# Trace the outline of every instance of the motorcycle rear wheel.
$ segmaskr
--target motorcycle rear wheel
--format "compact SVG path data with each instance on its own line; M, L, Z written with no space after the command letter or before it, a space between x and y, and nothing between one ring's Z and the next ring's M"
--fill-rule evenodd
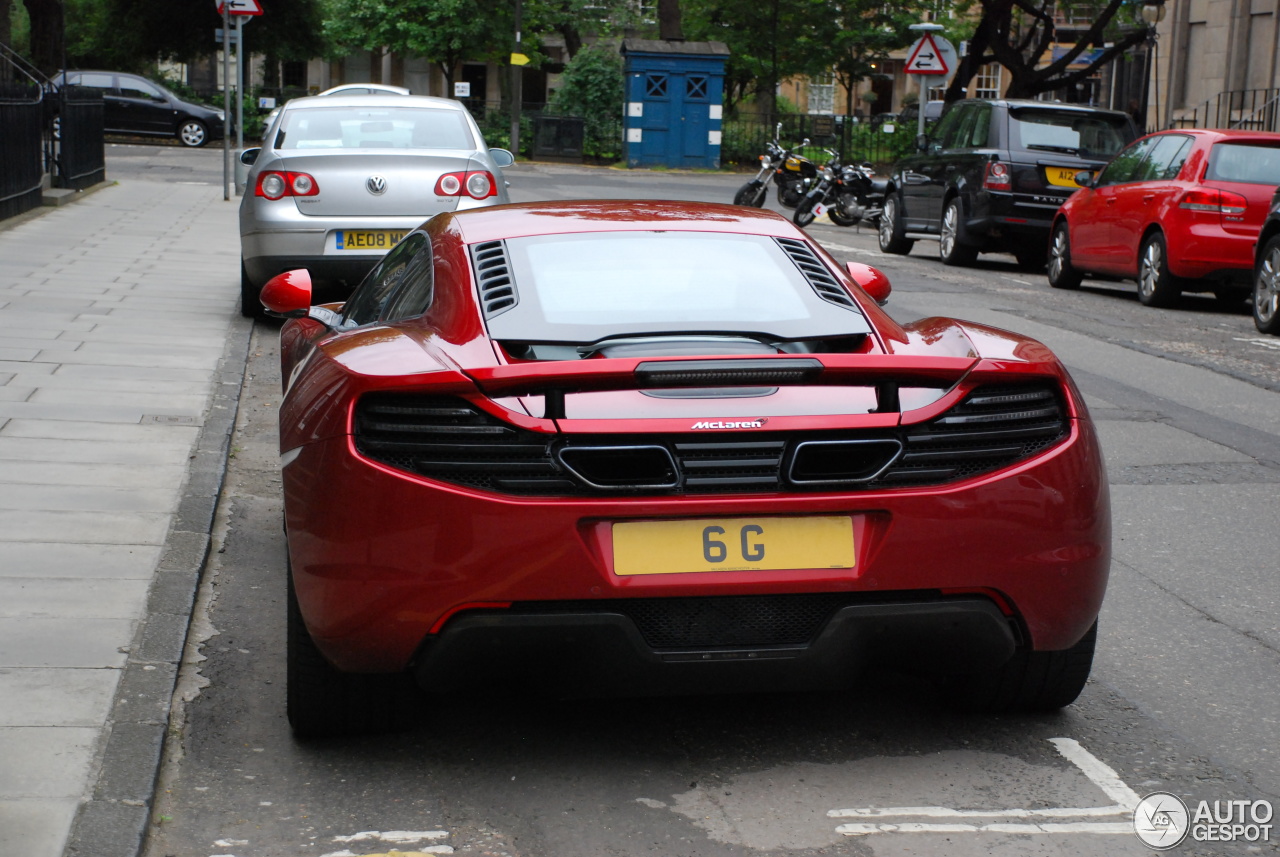
M752 180L741 187L736 193L733 201L735 205L739 205L759 208L763 207L768 191L767 185L757 180Z
M797 226L806 227L814 221L816 216L814 210L818 202L817 198L805 196L795 207L795 212L793 216L793 221Z
M845 213L843 201L838 201L829 207L827 213L830 218L836 225L844 227L850 227L858 224L863 218L857 215L849 215Z

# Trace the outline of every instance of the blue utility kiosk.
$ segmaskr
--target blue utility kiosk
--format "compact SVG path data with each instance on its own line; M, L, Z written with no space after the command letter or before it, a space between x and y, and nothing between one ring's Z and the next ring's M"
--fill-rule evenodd
M624 152L628 167L719 168L720 162L724 70L729 51L725 43L627 39L623 43L626 95L624 126Z

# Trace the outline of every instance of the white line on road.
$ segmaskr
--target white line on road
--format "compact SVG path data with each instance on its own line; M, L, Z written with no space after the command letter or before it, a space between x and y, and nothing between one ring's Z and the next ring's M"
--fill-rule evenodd
M1111 768L1087 751L1073 738L1051 738L1054 748L1117 804L1111 806L1080 808L1069 807L1035 809L963 810L934 806L902 807L872 807L830 810L826 815L833 818L890 818L917 817L947 819L1029 819L1094 818L1132 813L1140 799ZM890 823L848 823L837 826L836 832L848 836L858 836L879 833L937 833L988 832L1021 834L1078 833L1107 834L1132 834L1133 822L1083 821L1055 821L1013 822L998 821L988 824L912 822Z

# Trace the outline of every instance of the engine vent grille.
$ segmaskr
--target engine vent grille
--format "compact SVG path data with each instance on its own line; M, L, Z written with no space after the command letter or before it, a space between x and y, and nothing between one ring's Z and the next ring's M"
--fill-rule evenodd
M775 238L777 242L796 265L817 294L826 301L848 308L856 308L856 303L847 291L821 262L806 242L797 239Z
M492 241L473 245L471 249L473 265L475 271L485 318L489 319L515 306L519 300L505 247L502 241Z
M383 392L362 396L356 407L355 444L360 454L391 467L449 483L501 493L541 496L704 494L857 490L947 483L1004 467L1042 452L1065 437L1068 429L1056 389L1047 385L981 386L956 406L931 422L901 429L810 432L738 431L632 435L556 435L524 430L501 421L459 398ZM813 477L814 462L792 466L798 449L806 442L825 442L834 453L846 446L834 441L885 441L868 447L882 452L891 463L870 480L875 469L833 466ZM653 464L662 448L668 451L676 472L672 477ZM563 464L590 461L589 480ZM649 451L641 461L635 457L639 447Z

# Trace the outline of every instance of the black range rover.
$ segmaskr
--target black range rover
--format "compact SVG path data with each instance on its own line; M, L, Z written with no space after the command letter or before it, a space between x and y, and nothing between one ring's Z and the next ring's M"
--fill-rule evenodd
M1021 100L963 100L951 104L930 132L917 140L918 151L894 165L879 230L880 248L887 253L908 254L918 234L938 235L941 261L950 265L970 264L980 252L1011 252L1025 268L1038 269L1044 266L1052 218L1060 205L1077 189L1076 172L1097 170L1139 134L1126 113L1076 105Z

